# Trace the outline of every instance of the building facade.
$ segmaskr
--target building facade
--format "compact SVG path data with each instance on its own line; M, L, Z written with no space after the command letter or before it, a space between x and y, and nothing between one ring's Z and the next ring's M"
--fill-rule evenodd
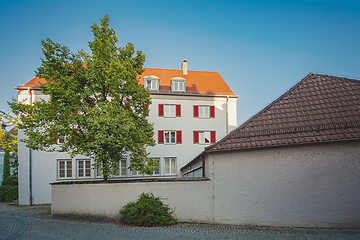
M154 138L156 142L156 146L148 148L149 157L158 159L159 169L150 176L141 175L136 171L129 170L130 158L119 159L119 172L111 179L126 178L176 178L182 176L180 168L203 151L204 147L214 143L236 127L237 121L236 105L237 97L217 72L193 71L187 69L187 61L183 60L181 70L149 68L144 68L144 72L139 77L139 83L150 90L152 103L149 107L149 121L154 124ZM34 151L25 147L23 143L19 142L19 201L21 205L45 203L51 202L51 189L49 183L59 181L67 181L97 179L102 179L101 173L92 167L93 161L92 157L76 156L72 159L67 153ZM19 101L25 104L31 104L41 98L48 98L40 92L39 83L44 83L44 79L36 77L24 85L17 87ZM27 137L19 130L19 139ZM62 139L58 139L57 144L61 144Z

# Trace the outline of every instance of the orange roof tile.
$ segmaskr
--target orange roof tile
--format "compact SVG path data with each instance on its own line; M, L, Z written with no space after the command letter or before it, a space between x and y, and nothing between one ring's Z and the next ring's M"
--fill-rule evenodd
M37 77L37 76L35 77L31 80L22 86L18 86L21 87L37 87L41 84L47 83L45 82L47 81L43 78Z
M200 71L188 71L188 75L183 75L182 70L163 69L153 68L144 68L144 72L139 76L139 84L144 86L144 81L143 77L150 75L158 77L160 85L159 92L171 92L171 79L175 77L180 77L186 79L186 93L201 94L228 95L235 95L218 72ZM47 83L46 82L45 78L35 77L24 85L18 87L37 87L41 84Z
M183 75L182 70L163 69L153 68L144 68L144 72L140 75L139 84L144 85L144 81L143 77L150 75L158 77L160 86L159 88L159 92L171 92L171 79L175 77L180 77L186 79L186 93L205 94L221 94L232 95L234 94L223 79L218 72L198 71L193 71L189 70L187 75Z

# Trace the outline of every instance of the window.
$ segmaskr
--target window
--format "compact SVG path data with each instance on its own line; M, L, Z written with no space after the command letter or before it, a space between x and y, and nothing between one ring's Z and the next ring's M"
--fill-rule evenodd
M57 144L61 144L65 143L65 139L67 139L63 136L59 136L58 141L57 139Z
M165 158L165 165L164 174L167 175L176 175L176 158Z
M203 177L203 170L201 165L196 167L195 168L188 171L184 173L183 174L184 177L187 178L199 177Z
M59 179L68 178L72 178L72 160L58 160L58 177Z
M173 84L173 89L171 90L175 91L179 91L183 92L184 91L184 87L185 83L183 82L174 81Z
M175 105L163 104L159 104L158 107L158 116L169 117L181 117L181 105Z
M216 141L216 131L193 131L193 143L196 144L204 144L215 143Z
M133 176L140 176L141 175L139 170L138 172L136 169L132 169L131 174Z
M171 84L171 88L173 92L185 92L185 82L186 80L184 78L176 77L172 79Z
M158 143L161 144L181 144L182 142L182 132L181 130L175 131L177 130L169 131L159 130L158 133Z
M98 168L96 168L95 171L95 176L98 177L103 177L102 172L103 171Z
M193 114L194 118L215 118L215 106L194 105L193 108Z
M159 175L160 174L160 158L153 158L151 159L156 159L157 161L157 166L155 167L159 167L159 168L154 171L153 174L154 175Z
M91 160L77 160L77 177L81 178L90 177L91 177Z
M148 88L150 90L159 90L159 78L155 76L150 76L152 75L144 77L144 87Z
M126 176L127 174L127 172L126 159L123 159L117 162L116 163L117 167L119 168L116 175L114 176Z
M3 164L4 157L0 157L0 165L4 165Z

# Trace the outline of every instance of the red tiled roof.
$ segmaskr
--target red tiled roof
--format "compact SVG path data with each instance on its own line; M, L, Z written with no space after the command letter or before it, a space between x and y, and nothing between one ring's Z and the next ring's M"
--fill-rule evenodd
M180 77L186 79L186 93L203 94L235 95L234 94L223 79L218 72L198 71L188 71L188 75L183 75L182 70L161 69L155 68L144 68L144 72L139 76L139 84L144 86L144 81L143 77L150 75L158 77L160 85L159 92L171 92L171 79L175 77ZM35 77L24 85L18 87L37 87L41 84L47 83L46 82L45 78Z
M360 81L346 78L324 75L311 73L280 97L218 142L206 148L207 152L238 150L278 146L282 146L350 140L360 140Z
M35 77L31 80L22 86L18 86L21 87L37 87L41 85L39 84L43 84L47 82L46 81L44 78L37 77L37 76Z
M143 77L151 75L158 77L160 86L159 88L159 92L171 92L171 79L175 77L180 77L186 79L186 93L205 94L235 95L234 94L223 79L218 72L198 71L193 71L189 70L187 75L183 75L182 70L163 69L153 68L144 68L144 72L140 76L139 84L144 85L144 81Z

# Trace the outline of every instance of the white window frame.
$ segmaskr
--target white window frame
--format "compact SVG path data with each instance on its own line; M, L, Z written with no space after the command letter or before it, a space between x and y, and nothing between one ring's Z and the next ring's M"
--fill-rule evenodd
M164 117L176 117L176 105L170 104L164 104Z
M0 156L0 165L3 165L4 159L3 155L1 158Z
M94 169L95 173L95 178L102 178L103 177L102 170L98 169L100 168L96 168Z
M72 160L70 159L60 159L58 160L57 161L57 169L58 179L71 179L73 174L72 171ZM62 169L60 168L61 162L64 162L64 169ZM65 171L64 172L64 177L61 176L61 170Z
M66 137L64 136L59 136L59 138L57 140L57 144L61 145L61 144L65 143L66 139Z
M199 118L210 118L210 106L206 105L199 105L198 109L199 113Z
M77 175L76 173L77 178L91 178L91 160L89 159L77 159L76 162L76 169ZM82 169L80 166L80 162L82 162ZM88 163L89 165L86 164ZM80 176L81 175L83 176Z
M165 130L164 133L164 144L176 144L176 130ZM173 136L175 137L172 137Z
M155 76L149 75L151 76L148 76L144 77L144 87L147 88L152 91L158 91L159 89L159 78Z
M161 167L160 162L160 157L152 157L152 159L157 159L158 161L157 167L159 167L159 169L158 169L153 172L153 176L156 176L160 175L160 171Z
M131 176L143 176L143 174L140 174L140 171L133 169L131 169Z
M199 131L199 144L210 144L211 142L211 136L210 131Z
M185 92L186 90L186 80L182 78L178 77L176 77L171 80L171 90L174 92Z
M116 175L113 176L118 177L126 177L127 175L127 159L123 158L125 159L122 159L116 162L117 167L119 168ZM124 172L121 171L124 170Z
M175 157L165 157L164 160L164 175L176 175L177 169L177 158Z

